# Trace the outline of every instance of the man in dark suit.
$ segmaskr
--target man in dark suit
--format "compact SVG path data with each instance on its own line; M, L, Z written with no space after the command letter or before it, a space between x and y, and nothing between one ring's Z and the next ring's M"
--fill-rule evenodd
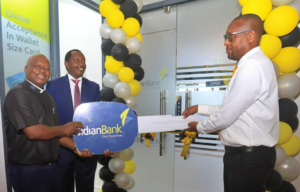
M72 121L74 112L77 106L82 103L100 101L101 99L99 85L83 77L86 67L85 58L81 51L73 49L66 53L65 60L65 66L68 72L68 74L60 78L47 82L46 91L53 96L56 103L58 113L61 125ZM75 173L76 185L76 192L94 192L94 177L97 164L97 156L89 158L81 158L77 155L73 151L61 146L60 149L60 154L58 162L58 167L60 175L61 187L61 192L74 192L74 175Z

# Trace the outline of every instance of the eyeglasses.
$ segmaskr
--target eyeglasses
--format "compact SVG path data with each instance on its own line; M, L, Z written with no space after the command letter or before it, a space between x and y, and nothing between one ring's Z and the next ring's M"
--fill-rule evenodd
M224 38L226 42L226 38L230 43L232 40L232 36L238 34L250 31L252 30L250 29L246 30L230 33L225 35L224 34Z
M39 65L34 65L33 67L40 71L43 70L47 72L50 72L52 70L48 67L43 67Z
M85 61L86 60L74 59L75 64L76 63L79 63L86 64Z

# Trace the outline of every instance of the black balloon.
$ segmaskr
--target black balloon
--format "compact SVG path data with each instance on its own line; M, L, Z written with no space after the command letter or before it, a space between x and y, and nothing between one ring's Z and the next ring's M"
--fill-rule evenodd
M119 188L117 192L127 192L125 189Z
M106 181L112 181L114 179L115 173L111 172L109 168L105 166L103 167L99 170L99 176L101 180Z
M121 4L120 9L124 15L126 17L124 18L133 17L137 12L138 8L135 2L131 0L126 0L128 1L125 1Z
M107 40L103 40L101 47L103 53L107 55L112 55L112 48L113 48L115 44L113 43L111 39L105 39Z
M286 181L283 181L281 187L278 189L274 191L271 192L296 192L296 190L294 186L290 183Z
M130 68L134 71L138 70L141 67L142 61L141 57L137 54L133 53L131 54L130 54L124 62L124 64L125 66Z
M116 97L114 93L114 90L110 88L105 87L104 86L100 92L101 92L101 100L104 101L110 101Z
M282 180L283 182L281 175L275 170L273 170L273 172L269 178L266 185L266 189L270 191L272 191L276 190L280 188L282 184Z
M113 58L118 61L124 61L128 56L129 52L127 48L124 44L119 43L119 44L114 45L112 48L112 49L111 53Z
M118 192L118 186L114 183L116 182L110 181L109 182L105 182L102 186L102 191L105 192Z
M296 117L298 110L297 104L292 100L284 98L285 99L279 99L279 111L280 121L284 121L285 122L290 121L294 118Z
M134 75L135 73L134 78L135 79L138 81L141 81L144 77L144 71L142 67L141 66L138 70L134 71Z
M297 117L293 118L292 120L288 121L286 121L287 125L288 123L292 129L293 133L295 133L297 131L299 123L299 121Z
M300 41L300 29L297 25L296 27L293 31L288 34L284 36L279 37L282 43L282 48L292 46L294 47L298 45Z
M116 98L113 99L112 102L116 102L126 104L126 101L124 99L116 97Z
M136 14L136 15L132 17L134 18L139 22L140 26L141 27L142 27L143 21L140 15Z
M107 167L109 162L112 158L113 157L105 157L105 155L104 154L100 154L98 157L98 163L102 165Z
M123 3L125 1L123 0L112 0L113 3L114 1L114 3L119 5Z

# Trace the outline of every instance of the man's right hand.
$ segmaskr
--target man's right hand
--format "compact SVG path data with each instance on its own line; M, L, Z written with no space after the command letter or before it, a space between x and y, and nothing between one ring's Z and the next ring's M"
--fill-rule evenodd
M183 118L185 119L190 115L192 115L198 112L198 105L194 105L196 106L193 106L186 108L182 114Z
M83 122L70 122L64 125L63 126L64 130L64 134L67 135L73 134L78 135L78 133L82 133L82 130L81 132L80 128L84 128L83 124L81 123Z

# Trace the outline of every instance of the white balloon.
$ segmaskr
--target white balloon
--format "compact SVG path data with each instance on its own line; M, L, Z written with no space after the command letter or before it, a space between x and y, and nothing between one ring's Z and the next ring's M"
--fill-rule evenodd
M125 44L128 49L129 53L135 53L139 51L141 47L141 44L138 38L134 37L131 37L127 39L125 43Z
M124 172L118 174L116 174L114 178L115 182L116 183L118 187L123 187L127 186L130 182L130 178L128 174Z
M112 33L113 28L110 27L107 23L103 23L100 28L100 33L101 37L105 39L109 39L110 37L111 31Z
M133 0L136 4L138 8L137 13L139 13L142 9L143 5L143 1L141 0Z
M120 152L119 157L123 159L125 161L129 161L133 158L134 154L133 150L130 148L128 148Z
M113 29L110 35L111 40L116 44L118 44L119 43L124 44L126 40L126 34L123 29L119 28L115 28L117 29Z
M278 82L278 86L279 98L294 98L298 93L299 95L300 89L300 78L295 74L286 73L281 75L280 75L277 80Z
M271 0L273 6L276 6L287 5L293 2L295 0Z
M132 108L134 108L136 106L137 102L137 100L135 96L131 95L128 97L124 98L124 99L126 103L126 104Z
M273 63L272 61L273 65L277 79L279 77L280 73L280 69L278 65L278 63L277 65L274 61Z
M279 165L274 168L277 172L279 172L282 177L282 179L286 181L291 182L297 179L299 175L300 171L300 165L298 161L293 157L289 156L287 156L285 160L282 164Z
M133 188L135 184L135 180L132 178L133 177L129 175L130 181L128 185L124 187L121 187L126 190L129 190Z
M114 89L114 87L119 81L120 83L118 76L115 74L110 73L106 73L103 78L103 83L105 87L108 87Z
M286 158L286 153L284 149L279 145L277 146L275 146L276 152L276 161L275 166L279 165L284 162L284 161Z
M114 152L112 156L113 157L119 157L119 154L122 152L120 151L116 152Z
M131 91L131 89L129 85L126 83L124 82L120 82L116 84L114 88L114 92L117 97L125 99L123 98L125 98L129 96Z
M123 172L123 171L125 167L125 163L123 159L116 157L118 158L112 158L109 162L108 166L111 172L112 171L114 173L119 173Z

